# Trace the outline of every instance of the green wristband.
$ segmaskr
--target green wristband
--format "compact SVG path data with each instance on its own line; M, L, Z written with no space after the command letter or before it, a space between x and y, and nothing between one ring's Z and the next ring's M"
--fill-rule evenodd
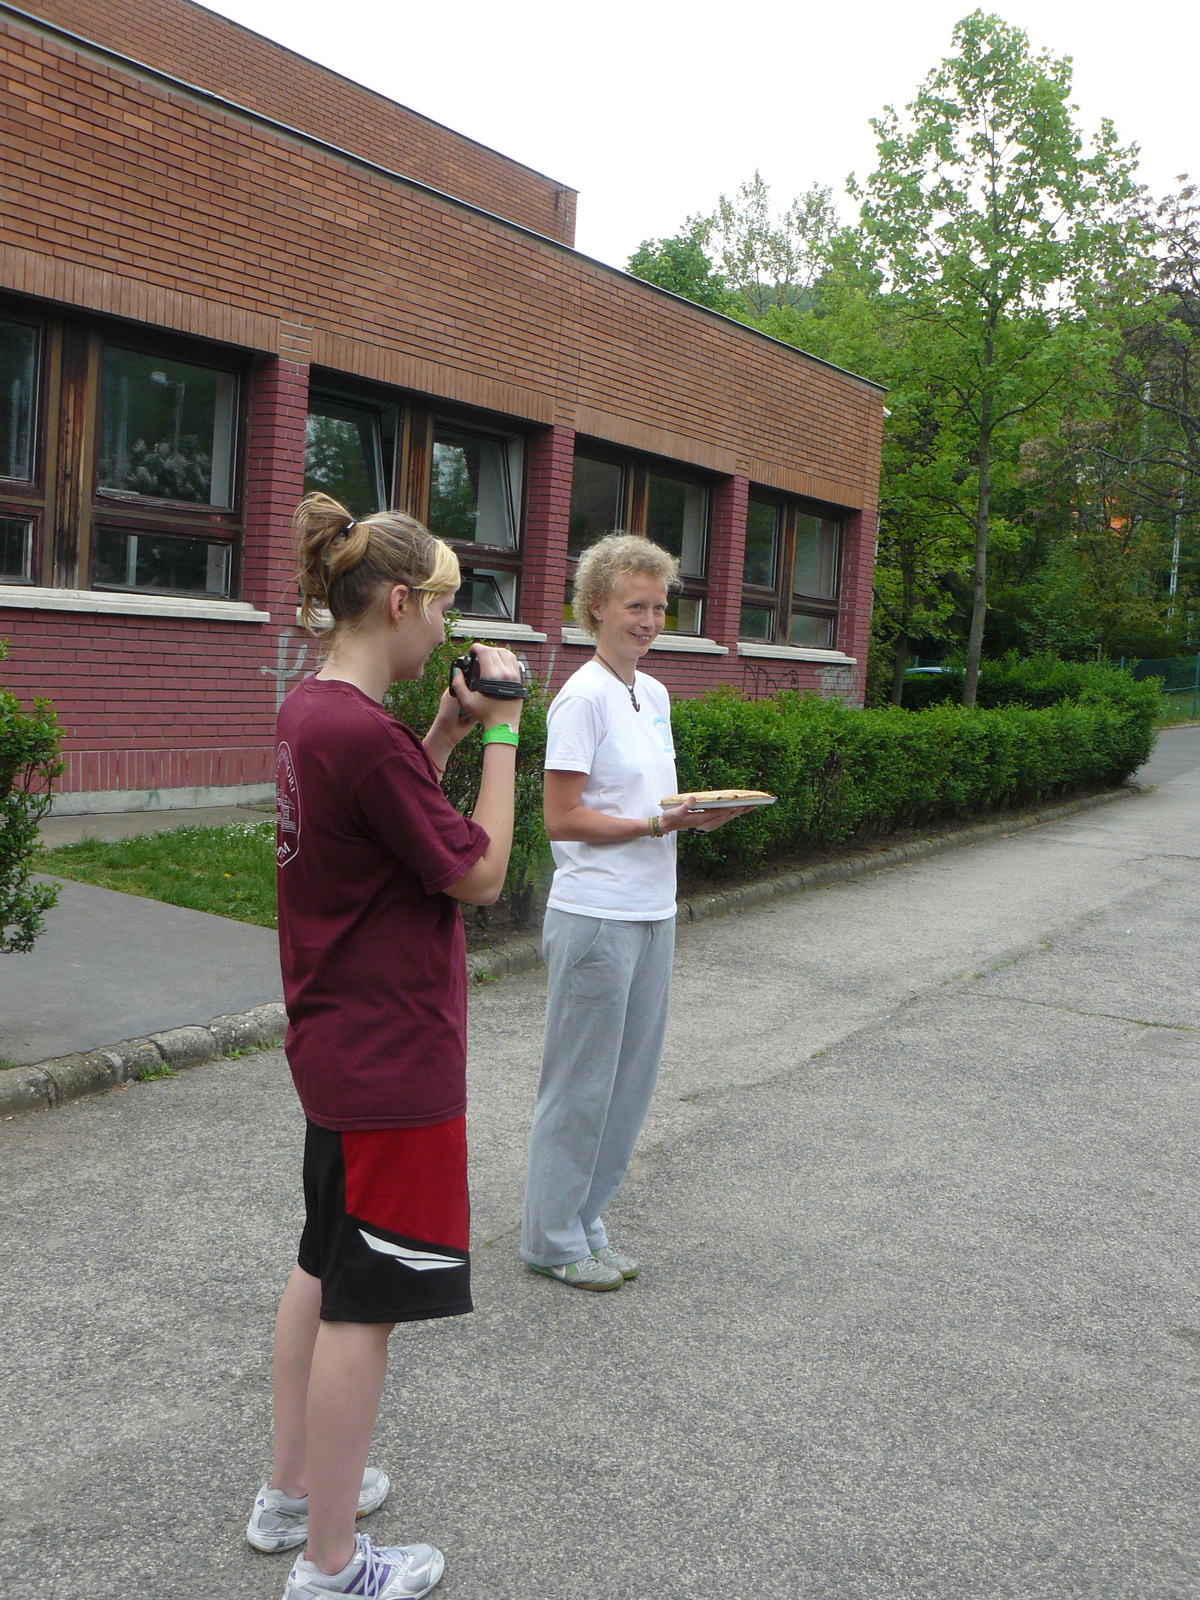
M517 747L519 743L519 734L506 724L498 724L483 730L482 737L482 744L502 744Z

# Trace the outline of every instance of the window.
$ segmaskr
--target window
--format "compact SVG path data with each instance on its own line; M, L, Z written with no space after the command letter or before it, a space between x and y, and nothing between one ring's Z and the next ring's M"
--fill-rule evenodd
M101 527L97 529L93 581L95 588L151 590L155 592L225 599L230 594L232 549L230 543L146 533L133 533L119 529Z
M235 374L108 344L104 351L101 390L101 436L97 485L99 492L183 502L227 509L233 504L237 393Z
M0 517L0 582L15 583L32 583L32 553L34 524L32 519L7 517Z
M573 465L568 541L568 554L573 559L577 558L587 546L604 535L624 528L626 472L623 465L616 461L604 460L576 454Z
M0 318L0 478L28 482L34 478L35 419L37 411L37 381L39 366L39 329L35 326Z
M359 517L386 508L389 502L384 469L385 430L389 446L393 443L395 426L393 409L357 404L332 397L311 396L306 424L304 493L323 491Z
M840 550L840 523L835 518L802 508L793 502L754 495L748 500L740 632L742 640L826 649L835 648Z
M465 615L514 622L518 616L519 545L523 467L523 440L520 436L476 430L447 419L434 419L429 456L429 506L427 526L456 549L462 569L462 581L455 604Z
M578 450L574 460L568 544L572 564L594 540L614 531L636 532L663 546L679 559L683 591L670 593L665 630L690 635L701 635L706 584L710 492L702 481L664 471L643 458L623 458L599 445ZM571 582L569 577L564 607L564 620L572 621Z

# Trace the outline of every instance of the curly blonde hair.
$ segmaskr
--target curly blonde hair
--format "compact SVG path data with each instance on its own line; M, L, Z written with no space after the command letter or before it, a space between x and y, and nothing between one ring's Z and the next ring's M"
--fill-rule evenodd
M331 615L334 628L360 624L384 590L396 584L408 585L426 617L432 599L458 589L461 579L459 563L452 549L411 516L398 511L381 511L358 519L328 495L318 492L305 496L292 518L301 598L301 624L314 633L329 632L318 618L321 611Z
M591 607L604 605L612 595L616 581L621 577L644 573L662 581L668 590L678 586L679 562L669 551L641 536L615 532L603 537L586 549L577 564L572 597L573 614L578 627L595 638L598 628Z

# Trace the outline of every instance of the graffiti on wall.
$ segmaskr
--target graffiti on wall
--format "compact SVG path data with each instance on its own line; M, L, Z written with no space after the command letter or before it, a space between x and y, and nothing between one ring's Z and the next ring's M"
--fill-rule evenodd
M800 664L793 665L782 662L765 664L742 660L742 691L748 698L757 700L773 696L783 691L806 692L814 688L811 676L802 679ZM857 665L847 664L829 664L816 671L816 692L824 699L858 700L859 676ZM811 673L813 669L809 665L804 671Z
M302 670L308 655L308 644L302 641L298 642L295 656L289 664L289 658L293 630L284 627L278 636L276 647L276 662L273 667L264 665L259 668L261 674L275 679L275 703L277 712L286 696L288 681L298 676Z

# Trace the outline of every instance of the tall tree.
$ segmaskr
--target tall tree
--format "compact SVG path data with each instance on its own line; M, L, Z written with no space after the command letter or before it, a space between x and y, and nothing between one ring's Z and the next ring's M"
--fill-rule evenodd
M712 215L689 219L705 250L726 280L741 296L752 317L762 317L772 306L794 307L808 304L818 278L828 263L830 248L839 228L831 190L815 184L780 216L774 215L768 186L757 169L752 179L741 184L734 198L722 194Z
M688 219L679 235L644 240L627 262L628 271L634 276L710 309L728 315L744 314L747 308L723 275L715 268L706 251L706 227L702 219Z
M935 323L951 337L937 341L938 357L928 376L936 392L956 405L972 431L973 475L957 489L970 494L974 536L973 591L963 704L975 701L987 602L987 563L994 471L1000 453L1015 454L1017 430L1073 390L1077 404L1093 389L1108 346L1086 314L1099 286L1115 277L1140 236L1136 215L1135 148L1121 148L1107 120L1087 151L1072 119L1070 59L1031 53L1027 36L998 17L978 10L956 25L953 54L928 76L903 118L890 106L875 120L878 167L861 188L851 180L851 192L860 199L862 231L892 293L901 297L913 322Z

